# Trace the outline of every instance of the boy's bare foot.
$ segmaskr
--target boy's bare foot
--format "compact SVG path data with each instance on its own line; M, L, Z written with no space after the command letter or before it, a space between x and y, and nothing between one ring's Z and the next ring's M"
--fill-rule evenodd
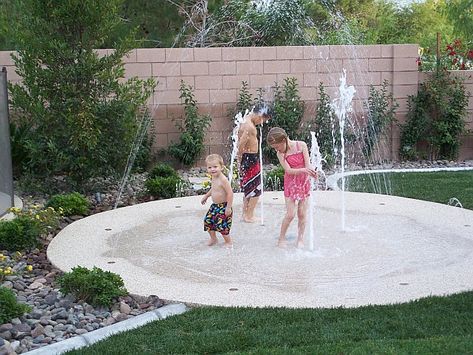
M278 240L278 242L277 246L280 248L286 248L287 246L287 241L285 240L280 240L282 239Z
M304 248L304 241L302 240L298 240L296 246L296 247L300 249L303 248Z
M218 240L216 239L210 238L207 244L208 246L212 246L216 244L217 244Z
M223 238L225 243L224 244L227 249L233 249L233 245L231 237L228 235L222 235Z
M247 218L249 217L243 217L243 222L248 223L254 223L258 220L257 219L256 217Z

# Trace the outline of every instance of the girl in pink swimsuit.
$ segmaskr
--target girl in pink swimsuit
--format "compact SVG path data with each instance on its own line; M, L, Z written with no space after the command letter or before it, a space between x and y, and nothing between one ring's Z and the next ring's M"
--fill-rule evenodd
M297 247L303 247L308 205L308 198L310 195L310 177L317 178L317 173L310 165L308 149L306 143L301 141L293 141L289 139L285 131L281 128L277 127L272 127L267 136L267 143L276 150L279 161L285 171L284 180L284 192L286 207L286 214L282 222L278 243L278 247L286 247L286 233L290 224L294 218L297 209L298 221L298 232Z

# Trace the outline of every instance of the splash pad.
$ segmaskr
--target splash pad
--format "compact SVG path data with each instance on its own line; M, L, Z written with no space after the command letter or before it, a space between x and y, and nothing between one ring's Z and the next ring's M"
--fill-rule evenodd
M215 247L206 246L208 234L203 231L202 220L208 206L200 206L200 196L156 201L100 213L75 222L61 231L48 246L48 257L55 266L66 271L77 265L88 267L96 266L120 274L129 292L142 295L154 294L165 300L207 305L238 306L331 307L397 303L431 295L445 295L473 288L473 275L467 271L473 269L473 211L422 201L383 195L345 192L346 228L342 231L340 211L342 192L332 191L315 192L314 222L315 226L314 252L309 251L307 239L305 249L295 249L297 221L293 222L288 232L288 249L276 248L280 223L285 210L282 192L268 192L264 193L265 213L265 225L243 223L235 216L232 232L234 250L225 249L222 241ZM235 213L241 212L241 194L235 194Z

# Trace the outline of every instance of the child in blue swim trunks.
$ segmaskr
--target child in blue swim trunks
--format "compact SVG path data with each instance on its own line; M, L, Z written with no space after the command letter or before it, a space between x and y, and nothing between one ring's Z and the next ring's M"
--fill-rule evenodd
M224 167L223 158L217 154L210 154L206 159L207 172L211 175L211 188L202 198L201 203L204 204L211 195L213 202L208 211L204 219L204 231L208 231L210 236L208 243L209 246L215 245L218 241L216 235L216 231L221 234L227 247L232 247L232 240L230 236L230 231L232 223L233 207L233 192L230 184L227 178L222 171Z

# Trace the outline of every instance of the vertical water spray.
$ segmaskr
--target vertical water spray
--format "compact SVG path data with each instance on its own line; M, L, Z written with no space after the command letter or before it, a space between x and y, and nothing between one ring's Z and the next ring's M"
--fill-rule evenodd
M234 127L232 133L232 149L230 161L229 174L228 179L230 183L231 186L231 183L232 185L234 164L235 158L238 152L238 133L240 128L241 122L242 124L245 120L248 114L248 110L246 110L244 117L240 112L235 115L234 123Z
M263 128L262 130L263 122L259 128L260 137L259 138L259 156L261 171L261 197L260 201L261 217L261 225L264 225L264 204L263 199L264 201L263 195L264 197L264 179L263 168L262 147L262 138L263 140L262 134Z
M339 121L339 125L341 140L341 165L342 187L342 222L342 230L345 230L345 179L344 175L345 167L345 145L344 130L347 118L347 114L352 111L352 106L351 106L354 95L356 91L353 86L347 86L346 81L346 71L344 68L342 75L340 79L339 92L339 98L333 99L332 107Z
M311 190L309 204L309 248L312 252L314 249L315 229L314 222L314 214L315 204L313 191L317 190L317 184L315 179L311 178ZM311 131L311 140L310 161L310 165L318 172L322 172L322 160L318 143L316 137L315 132Z
M146 108L142 113L142 116L137 128L137 131L128 156L121 182L119 188L118 193L113 209L117 208L121 198L124 189L127 183L137 154L140 148L144 138L148 131L151 121L152 113L149 113Z

